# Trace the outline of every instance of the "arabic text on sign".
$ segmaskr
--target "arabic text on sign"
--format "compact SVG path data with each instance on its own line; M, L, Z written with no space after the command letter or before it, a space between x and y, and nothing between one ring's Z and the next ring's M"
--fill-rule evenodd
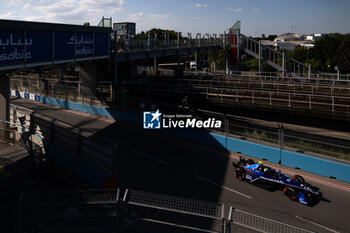
M25 39L24 43L22 42L20 38L17 41L17 42L13 40L13 34L11 33L8 39L4 40L4 42L1 38L0 41L0 46L10 46L8 45L15 46L20 46L25 44L26 45L32 45L32 39L28 40L29 39Z
M85 47L85 46L81 49L77 49L76 51L76 55L93 54L93 49L88 47Z
M0 59L1 61L12 60L20 60L24 59L24 57L27 59L32 58L31 53L32 52L27 52L25 56L24 54L24 50L23 50L20 52L15 48L13 52L5 53L0 54Z
M81 34L80 38L76 38L74 34L70 39L70 41L66 43L69 44L73 44L75 43L76 45L83 44L92 44L94 43L93 39L89 38L84 38L83 34L82 36Z

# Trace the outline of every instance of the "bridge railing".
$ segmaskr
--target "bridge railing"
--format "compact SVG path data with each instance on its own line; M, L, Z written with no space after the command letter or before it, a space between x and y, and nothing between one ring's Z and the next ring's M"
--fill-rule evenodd
M160 37L160 39L154 38L147 40L141 40L121 41L117 43L117 52L121 53L128 52L138 52L154 50L164 50L177 49L189 48L212 47L223 47L224 44L221 38L213 38L215 37L207 38L196 39L190 38L183 38L179 40L166 40Z
M283 53L279 52L268 46L261 44L261 42L257 41L252 38L247 37L241 34L241 47L251 52L251 53L255 58L259 58L263 61L265 61L270 65L279 70L285 71L286 72L290 72L291 75L303 78L308 78L309 67L302 63L294 59L289 57ZM320 73L315 70L310 68L313 73Z

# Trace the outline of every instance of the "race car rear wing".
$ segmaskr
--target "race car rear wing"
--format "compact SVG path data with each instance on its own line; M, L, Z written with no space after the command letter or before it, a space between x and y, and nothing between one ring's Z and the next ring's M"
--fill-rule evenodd
M232 163L233 167L237 168L238 167L242 164L248 164L247 160L243 157L241 155L239 158L239 161L237 162L232 161Z

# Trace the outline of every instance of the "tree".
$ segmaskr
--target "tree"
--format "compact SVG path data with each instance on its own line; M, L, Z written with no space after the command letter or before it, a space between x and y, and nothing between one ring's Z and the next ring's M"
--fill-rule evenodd
M327 35L316 41L313 48L308 49L303 47L298 47L293 51L287 53L287 55L305 64L306 65L311 64L312 67L322 72L334 72L334 67L337 65L342 73L350 73L350 34L344 34L346 35L336 33Z
M242 61L241 65L241 69L247 71L259 71L259 59L254 58L252 59L246 59Z
M136 40L147 40L148 38L148 34L149 32L152 39L156 37L154 36L157 35L157 39L161 41L162 41L166 38L164 36L165 34L169 35L169 39L172 40L176 40L177 38L177 32L176 32L172 30L167 30L156 28L154 28L146 32L142 31L141 32L141 33L136 34ZM180 38L182 39L182 37L180 34Z
M265 39L272 41L278 36L276 35L270 35Z

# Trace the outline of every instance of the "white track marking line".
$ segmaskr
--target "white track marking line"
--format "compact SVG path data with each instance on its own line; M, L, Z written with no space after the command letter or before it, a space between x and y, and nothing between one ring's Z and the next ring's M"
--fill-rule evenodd
M320 224L304 218L303 217L295 216L297 218L304 221L319 227L331 232L336 233L341 233L339 232L324 226Z
M229 188L225 186L223 186L219 184L209 180L200 176L195 174L194 176L197 178L209 183L217 186L232 192L247 198L250 199L252 199L252 197L237 191L233 189Z
M202 232L215 233L219 233L216 231L207 230L199 228L189 226L177 224L169 222L162 221L146 218L141 218L141 220L155 223L166 225L174 226L176 227L188 229Z
M168 163L164 161L158 159L152 156L146 154L142 152L138 151L134 149L130 149L131 152L137 153L137 154L142 156L153 160L164 165L168 165Z

